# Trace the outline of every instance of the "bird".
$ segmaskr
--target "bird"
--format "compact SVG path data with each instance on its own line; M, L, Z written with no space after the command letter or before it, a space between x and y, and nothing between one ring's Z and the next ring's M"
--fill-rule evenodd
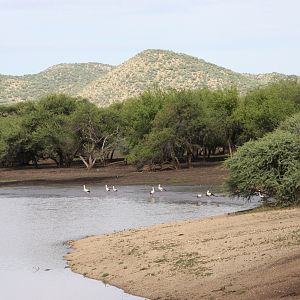
M89 193L90 193L90 190L87 188L86 187L84 184L83 187L84 192Z
M213 193L208 190L207 189L206 196L215 196Z
M258 194L261 200L261 201L265 201L269 198L267 196L261 193L261 190L258 190Z
M107 192L110 192L110 189L106 183L105 188Z
M113 192L117 192L119 190L113 186L112 188Z
M166 191L166 189L162 187L161 187L160 183L158 186L158 190L162 192L162 191Z
M155 192L154 187L152 187L152 190L150 192L150 196L153 196Z
M202 196L202 194L197 194L197 198L201 198Z

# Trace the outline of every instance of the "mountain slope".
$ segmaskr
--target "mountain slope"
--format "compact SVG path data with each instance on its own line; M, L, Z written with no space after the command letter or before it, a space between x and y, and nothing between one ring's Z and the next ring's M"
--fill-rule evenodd
M113 66L97 63L81 63L79 64L61 64L55 65L37 74L20 76L0 75L0 102L15 102L23 100L27 100L36 99L46 94L53 93L67 93L73 95L77 95L79 91L83 89L88 84L96 79L100 78L107 72L114 68Z
M235 86L243 93L257 86L264 85L278 80L297 76L275 73L254 75L234 72L230 70L207 62L201 59L187 55L164 50L145 50L116 67L97 63L77 64L64 64L56 65L44 71L34 75L16 76L10 76L0 75L0 103L5 102L35 99L48 93L61 92L84 97L101 106L106 106L114 102L118 102L137 95L145 90L155 86L165 89L193 89L205 87L213 89Z
M130 97L137 95L143 91L154 86L157 86L163 89L193 89L205 87L213 89L236 86L242 93L254 87L288 77L285 75L276 73L256 75L237 73L225 68L212 64L200 59L184 54L175 53L171 51L159 50L146 50L125 62L85 87L80 93L81 96L89 99L101 105L108 105L117 101L122 101Z

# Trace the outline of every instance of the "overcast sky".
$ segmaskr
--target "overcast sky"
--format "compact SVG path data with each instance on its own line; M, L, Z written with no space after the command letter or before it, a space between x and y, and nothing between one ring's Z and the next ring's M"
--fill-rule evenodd
M121 63L145 49L164 49L188 54L239 72L262 73L275 71L283 73L300 75L300 0L295 0L0 0L0 73L17 75L39 72L54 64L80 62L98 62L116 65Z

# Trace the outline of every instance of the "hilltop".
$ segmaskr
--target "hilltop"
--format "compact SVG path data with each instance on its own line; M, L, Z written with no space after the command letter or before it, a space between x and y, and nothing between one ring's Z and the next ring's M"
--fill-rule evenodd
M213 89L235 86L243 93L255 87L268 84L268 83L291 77L298 78L295 76L276 73L262 74L257 75L238 73L189 55L163 50L146 50L117 66L96 63L78 64L64 64L56 65L38 74L21 76L14 76L0 75L0 102L8 102L35 99L49 93L61 92L86 98L100 106L106 106L112 103L121 101L139 94L145 90L156 86L164 89L193 89L205 87Z

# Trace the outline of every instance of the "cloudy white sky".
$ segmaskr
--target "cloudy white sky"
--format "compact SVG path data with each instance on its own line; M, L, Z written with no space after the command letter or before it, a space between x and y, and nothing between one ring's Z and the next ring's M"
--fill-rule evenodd
M0 73L18 75L38 72L54 64L73 62L98 62L116 65L146 49L163 49L186 53L239 72L261 73L274 71L300 75L300 16L300 0L294 0L0 0Z

